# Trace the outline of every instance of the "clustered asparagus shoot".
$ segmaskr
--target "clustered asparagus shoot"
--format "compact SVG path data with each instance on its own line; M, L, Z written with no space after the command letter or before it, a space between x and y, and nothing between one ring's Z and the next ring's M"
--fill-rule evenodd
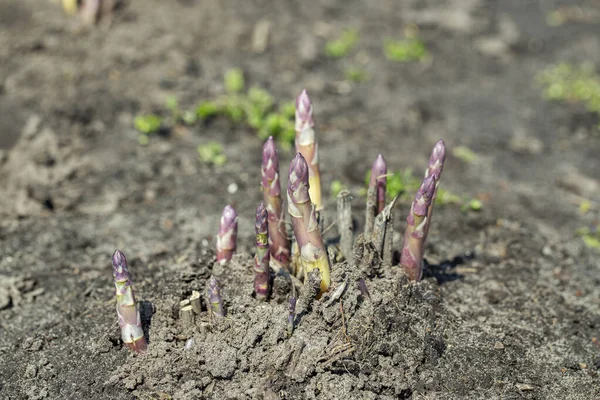
M131 277L125 255L117 249L112 256L113 274L116 291L118 323L121 329L121 334L123 342L129 347L138 353L142 353L147 349L147 345L141 323L139 309L135 299Z
M254 286L257 299L265 300L267 299L269 290L270 276L269 262L270 260L268 228L268 214L264 204L261 202L256 211L255 227L256 241L256 246L255 265L254 270L255 274L254 279Z
M283 268L290 270L290 242L288 238L284 223L279 170L279 160L277 151L273 137L269 136L263 147L262 158L262 165L261 169L263 194L264 200L268 214L268 225L269 247L271 258L271 264L276 272Z
M434 147L424 179L411 206L411 210L407 219L407 227L404 238L404 243L401 254L401 264L405 270L410 279L418 281L422 278L424 246L430 224L434 202L445 159L446 151L444 143L441 139Z
M322 199L319 167L318 158L318 144L315 137L314 122L312 117L313 111L312 103L306 91L307 90L303 90L296 100L295 127L296 133L295 144L297 152L301 153L308 164L309 172L310 199L315 206L317 211L321 211L324 206Z
M312 203L309 193L309 167L301 153L297 153L290 165L289 171L287 196L288 200L288 211L291 217L294 234L299 249L300 263L305 279L311 270L318 269L320 274L321 282L319 295L329 290L330 284L330 268L328 256L321 234L316 214L316 205Z
M224 317L225 311L223 306L223 302L218 281L212 274L208 282L207 289L208 301L213 314L218 317Z
M236 249L238 224L238 217L235 210L232 206L228 205L224 209L220 222L217 240L217 261L222 264L230 261Z

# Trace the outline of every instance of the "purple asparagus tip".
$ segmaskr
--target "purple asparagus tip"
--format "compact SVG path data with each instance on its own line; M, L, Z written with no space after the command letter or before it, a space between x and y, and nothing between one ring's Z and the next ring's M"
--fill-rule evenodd
M279 163L278 155L273 137L271 135L265 143L263 147L262 160L262 184L264 188L269 188L269 194L272 196L276 196L280 195L280 190L279 181L275 179L278 177Z
M237 222L238 218L236 212L232 206L228 205L224 208L220 222L217 240L217 262L224 263L230 260L236 250L237 238Z
M296 130L301 131L304 126L314 126L314 122L312 118L313 109L311 101L305 88L301 93L296 100Z
M219 229L219 235L223 234L231 230L233 226L237 224L237 214L235 210L230 204L224 207L221 219Z
M382 154L379 154L374 162L372 167L370 180L369 187L375 187L377 190L377 213L382 212L385 205L386 196L387 178L385 175L387 174L387 164Z
M309 177L308 166L304 158L301 153L297 153L290 165L288 181L288 193L294 203L304 203L310 200L308 189L309 189Z
M113 274L117 280L123 280L129 278L129 274L127 261L125 255L121 251L117 249L112 256Z
M413 204L412 214L423 216L427 215L427 212L432 200L435 187L435 179L434 175L430 175L424 179L415 197Z
M431 155L426 173L426 175L434 175L437 182L440 179L446 155L446 148L443 140L439 140L434 147Z
M211 275L208 284L208 294L209 302L211 306L213 312L216 316L223 317L224 315L224 310L222 298L220 291L220 287L218 282L216 278Z

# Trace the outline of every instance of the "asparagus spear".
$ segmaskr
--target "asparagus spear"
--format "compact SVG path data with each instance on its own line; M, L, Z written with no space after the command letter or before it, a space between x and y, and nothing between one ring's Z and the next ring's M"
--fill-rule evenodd
M256 295L258 299L266 300L268 296L270 275L269 265L270 257L268 241L268 214L264 204L261 202L256 211L255 229L256 237L255 273L254 282L254 286Z
M324 206L322 202L320 176L318 160L318 144L315 137L314 122L312 117L313 111L312 104L305 89L303 90L296 100L295 127L296 133L295 143L297 152L301 153L308 164L309 170L309 187L310 198L316 207L316 211L322 210Z
M410 279L416 281L420 280L422 276L425 233L425 228L427 224L427 214L431 204L435 188L435 179L433 175L429 175L423 181L411 205L411 210L407 219L407 228L406 228L400 262Z
M219 283L215 277L211 275L207 285L208 301L212 310L213 314L219 317L223 317L225 314L222 298L221 296Z
M446 149L443 140L439 140L434 147L429 162L428 167L425 172L425 177L432 175L435 180L435 187L432 199L432 201L427 213L427 220L425 228L424 240L426 239L428 234L432 213L441 176L446 155Z
M372 166L371 174L370 179L369 188L373 187L377 189L377 214L381 213L385 207L386 199L387 175L387 164L381 153L379 154L376 159Z
M379 154L372 166L369 184L367 194L365 225L365 230L364 234L365 238L370 239L374 229L375 217L382 212L385 207L387 179L386 177L387 169L387 165L383 156Z
M289 171L287 195L288 199L288 211L292 218L293 231L300 251L300 259L305 278L311 270L318 269L320 274L321 282L319 295L329 290L330 284L330 267L327 252L321 234L317 220L315 206L311 201L309 194L309 168L301 153L297 153L290 165Z
M265 143L263 147L262 160L262 184L264 200L268 214L269 247L271 256L271 264L274 264L275 270L283 267L289 270L290 266L290 244L284 224L279 172L279 161L277 152L273 138L270 136Z
M120 326L122 339L125 344L136 352L141 353L147 349L147 345L141 324L141 320L138 306L135 300L131 277L128 267L125 255L120 251L116 250L112 257L113 274L116 291L117 304L116 308L118 317L118 322Z
M233 207L228 205L224 208L220 223L217 240L217 261L223 264L229 261L234 253L236 248L237 234L237 223L238 219L237 214Z

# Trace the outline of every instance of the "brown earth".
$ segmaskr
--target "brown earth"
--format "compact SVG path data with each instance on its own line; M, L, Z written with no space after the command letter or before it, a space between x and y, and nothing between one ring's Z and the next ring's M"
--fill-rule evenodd
M600 63L599 23L582 19L552 28L545 21L551 2L460 0L274 2L266 1L132 0L94 30L83 31L52 2L26 0L0 3L0 397L4 399L302 399L600 399L600 265L596 252L584 246L575 229L597 223L599 198L597 118L579 106L548 104L533 81L538 70L559 61ZM250 128L221 119L152 138L148 146L140 146L131 120L140 112L163 111L166 96L175 94L184 108L223 93L222 74L236 65L244 69L248 83L268 89L280 101L289 101L307 87L315 104L327 211L336 209L328 193L331 182L337 178L353 191L358 227L362 221L364 172L379 151L384 153L392 170L424 168L432 145L442 137L450 148L467 145L480 157L471 165L449 155L441 184L451 192L484 199L483 212L463 212L456 206L437 207L426 253L429 269L422 283L408 283L397 268L369 262L369 254L333 267L334 287L347 280L350 284L339 302L310 301L291 338L286 337L287 308L284 284L267 304L252 298L252 215L261 195L258 189L261 142ZM130 352L122 344L116 320L110 258L116 247L128 254L150 348L143 357ZM178 302L203 287L211 273L220 277L228 316L218 321L201 314L194 327L185 329L178 318ZM223 205L233 204L240 215L239 253L229 267L214 266L214 237ZM397 37L413 22L433 57L426 63L394 63L383 57L382 40ZM350 27L361 34L357 49L343 60L331 60L322 54L325 43ZM210 140L223 142L229 162L220 168L199 163L195 147ZM264 53L253 52L252 33L262 20L270 22L269 42ZM344 82L344 68L362 64L371 78L365 83ZM402 233L408 202L397 206L396 231ZM363 275L372 297L365 299L353 284ZM582 1L569 4L598 12L598 1ZM577 209L583 198L591 201L591 210L583 216ZM291 160L292 152L281 152L282 167ZM238 192L226 190L234 182Z

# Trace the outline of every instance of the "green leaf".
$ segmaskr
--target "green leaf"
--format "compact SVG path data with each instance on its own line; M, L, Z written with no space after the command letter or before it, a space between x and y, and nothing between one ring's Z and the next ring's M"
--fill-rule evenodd
M330 41L326 43L325 50L325 54L330 57L335 58L341 58L345 56L353 50L358 41L358 32L355 30L348 30L343 32L339 38Z
M471 164L477 162L478 158L477 154L467 147L465 146L458 146L453 148L452 153L455 157L468 164Z
M162 119L160 116L153 114L148 114L146 115L141 115L136 117L134 121L134 125L135 129L147 135L157 132L161 128L162 124Z
M220 113L221 109L217 103L210 101L205 101L200 103L199 103L196 109L196 114L201 120L205 120L216 115Z
M332 198L337 198L338 195L345 187L341 181L339 180L335 180L331 183L331 187L330 189Z
M175 111L178 109L178 103L177 98L173 95L167 97L165 104L167 108L168 109L174 112Z
M225 164L227 160L225 155L223 153L223 147L221 143L215 141L211 141L203 145L199 145L197 149L198 154L201 161L205 163L213 164L219 166Z
M224 78L224 82L227 93L233 94L242 92L244 90L245 84L243 72L240 68L232 68L225 73Z
M387 58L392 61L399 62L421 61L429 56L429 54L424 43L419 38L410 38L412 39L398 40L400 41L386 40L384 43L384 53Z

